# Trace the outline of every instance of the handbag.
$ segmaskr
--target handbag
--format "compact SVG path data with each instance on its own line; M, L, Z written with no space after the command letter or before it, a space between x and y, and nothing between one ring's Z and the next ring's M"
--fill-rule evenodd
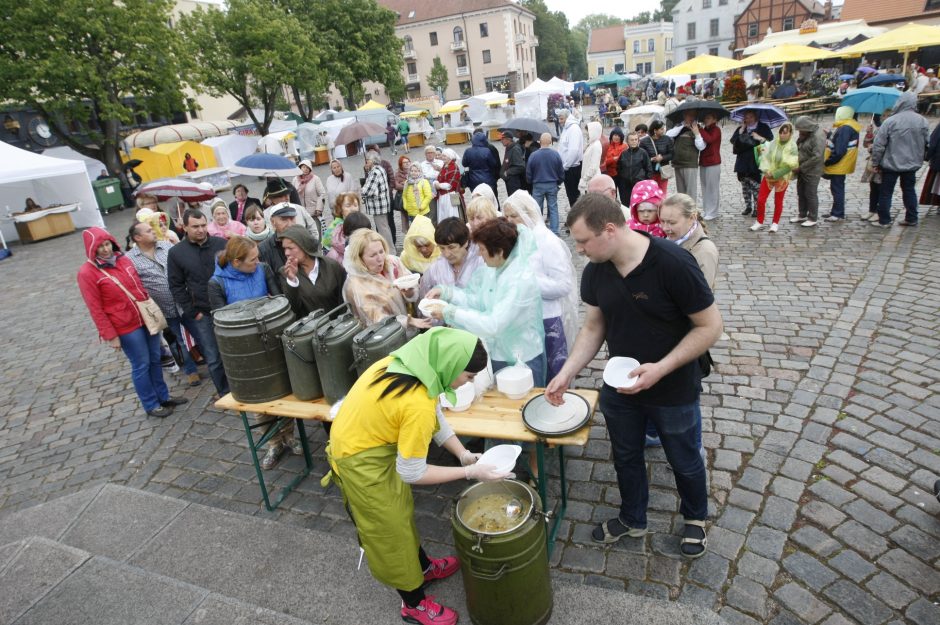
M164 315L155 301L151 298L141 301L135 299L122 283L113 276L97 267L103 274L113 281L128 297L136 306L143 324L147 329L150 335L156 335L162 332L168 325Z
M659 172L660 177L663 179L669 179L674 177L674 168L671 164L666 164L658 163L657 165ZM653 147L655 154L658 155L658 151L655 144L655 140L650 136L650 141Z

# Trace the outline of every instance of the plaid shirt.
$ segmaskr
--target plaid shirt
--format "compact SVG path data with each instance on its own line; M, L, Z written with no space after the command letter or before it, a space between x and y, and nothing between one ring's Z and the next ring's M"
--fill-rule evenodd
M365 211L368 215L379 215L389 213L391 209L391 204L388 183L386 174L381 165L373 165L367 174L365 183L361 189L361 194Z
M145 288L167 318L179 317L179 313L174 299L169 287L167 272L167 264L168 252L172 246L166 241L157 241L153 260L146 255L136 246L127 252L127 256L135 267Z

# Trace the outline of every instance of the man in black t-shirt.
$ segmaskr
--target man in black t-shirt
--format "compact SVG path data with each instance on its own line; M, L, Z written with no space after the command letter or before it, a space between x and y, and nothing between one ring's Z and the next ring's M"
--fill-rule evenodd
M628 229L619 204L605 195L589 193L581 197L569 213L567 223L578 251L591 261L583 271L580 294L587 308L584 324L562 370L549 384L545 393L550 402L558 405L571 381L595 356L606 339L610 356L632 357L641 362L621 388L604 385L599 401L608 427L622 503L618 517L601 523L591 534L596 542L613 543L623 536L642 537L647 531L648 484L644 456L646 421L654 422L674 473L685 523L680 550L685 557L696 558L705 553L707 505L706 472L699 448L701 414L699 404L701 372L697 360L722 334L722 321L713 296L693 256L672 242Z

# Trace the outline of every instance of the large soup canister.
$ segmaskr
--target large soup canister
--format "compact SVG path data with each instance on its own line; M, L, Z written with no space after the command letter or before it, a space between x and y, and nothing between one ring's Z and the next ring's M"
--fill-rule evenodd
M350 311L347 304L343 304L318 319L312 340L318 372L324 395L328 403L332 404L344 397L358 378L355 368L352 347L353 338L362 330L362 326Z
M295 397L300 400L306 401L324 397L319 375L317 370L313 345L312 341L319 319L327 313L322 310L317 310L298 320L285 329L281 337L292 390Z
M220 354L233 398L238 401L248 403L260 403L272 401L291 394L290 381L280 336L284 329L296 320L286 297L277 296L244 300L216 310L213 315L214 327Z
M553 600L546 543L546 524L541 511L541 502L535 491L526 484L513 480L473 484L461 494L454 509L452 524L455 546L461 565L467 605L471 620L476 625L542 625L549 620L553 607ZM517 515L505 514L503 502L510 502L510 508L521 503L522 509ZM495 502L495 506L481 506L485 501ZM491 527L487 519L495 519Z
M354 336L353 343L353 349L356 370L360 376L374 363L387 356L393 351L404 345L407 340L405 330L396 317L392 316L368 327Z

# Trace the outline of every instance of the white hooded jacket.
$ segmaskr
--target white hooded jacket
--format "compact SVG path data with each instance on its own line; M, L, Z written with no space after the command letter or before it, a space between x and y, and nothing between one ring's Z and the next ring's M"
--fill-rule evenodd
M583 135L578 121L574 115L569 114L565 122L564 127L558 142L558 151L562 159L563 165L566 170L578 165L582 160L584 145Z
M587 127L588 129L588 145L583 154L581 178L579 184L579 190L583 192L586 191L588 183L594 176L600 173L600 164L602 152L602 146L600 140L602 129L600 122L590 122Z

